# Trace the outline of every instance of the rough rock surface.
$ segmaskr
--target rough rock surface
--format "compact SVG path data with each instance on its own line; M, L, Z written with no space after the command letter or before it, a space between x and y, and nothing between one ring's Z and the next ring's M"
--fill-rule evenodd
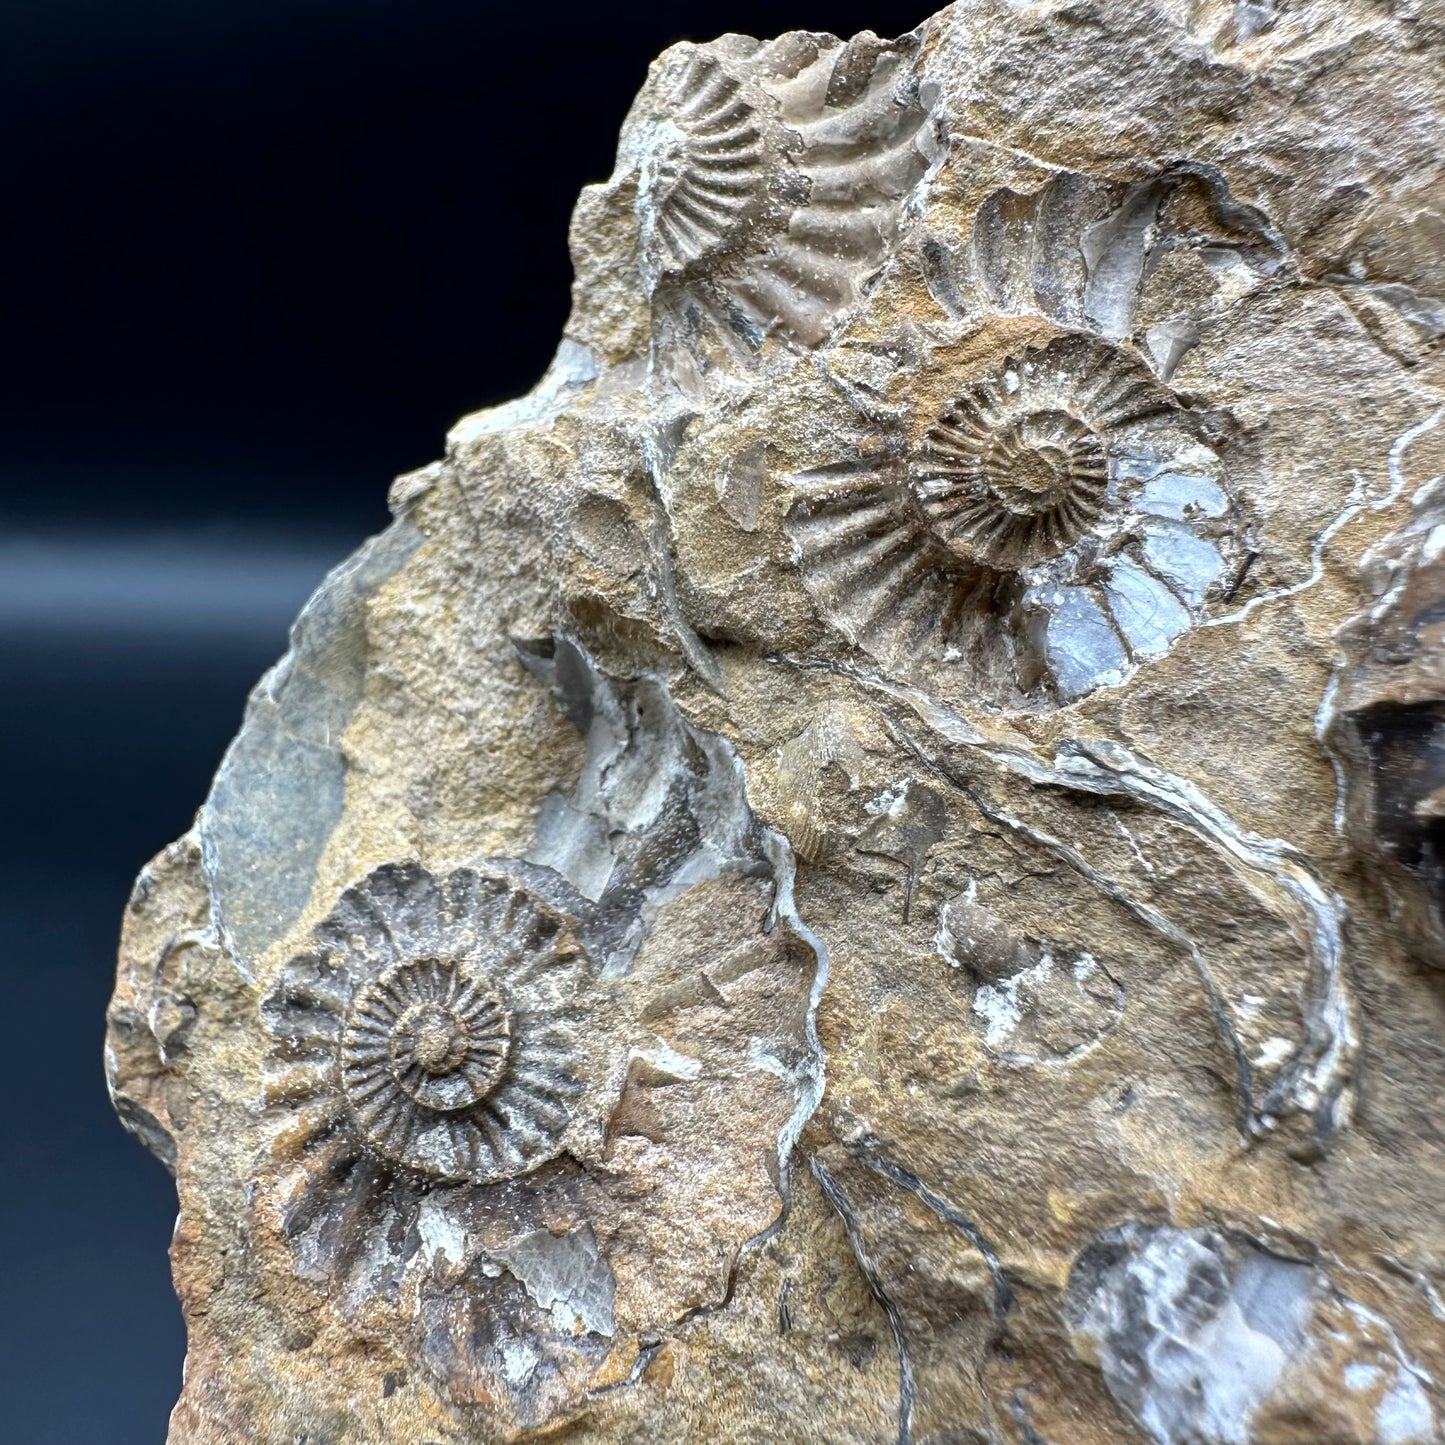
M193 830L143 872L127 914L107 1054L122 1121L175 1172L181 1208L172 1258L191 1343L171 1440L199 1445L409 1445L530 1439L1217 1445L1420 1445L1445 1438L1445 836L1445 14L1422 4L1259 0L968 0L898 41L805 34L674 46L654 66L623 130L614 176L584 191L574 216L575 308L552 370L528 397L459 422L442 461L395 484L393 525L332 574L296 623L289 653L259 685Z

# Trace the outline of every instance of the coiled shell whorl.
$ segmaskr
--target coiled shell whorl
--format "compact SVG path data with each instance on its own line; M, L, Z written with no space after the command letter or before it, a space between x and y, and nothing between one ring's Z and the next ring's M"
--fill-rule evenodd
M1015 573L1058 557L1079 541L1099 519L1108 502L1110 433L1164 406L1164 394L1144 367L1111 346L1075 348L1055 343L1041 350L1032 349L964 390L944 411L927 434L910 467L910 482L935 537L963 563Z
M592 985L587 960L561 916L515 881L500 874L464 868L439 879L416 865L385 865L346 891L315 933L316 948L291 960L261 1005L262 1020L275 1039L274 1064L310 1073L313 1095L335 1094L359 1143L387 1166L439 1179L487 1183L525 1173L562 1152L589 1084L600 1087L608 1068L602 1049L583 1021Z
M1050 697L1065 701L1122 680L1132 666L1165 653L1222 587L1240 547L1240 525L1233 502L1217 479L1221 459L1198 435L1194 419L1131 347L1067 331L1017 349L961 386L911 445L795 475L788 526L801 576L822 617L892 670L909 674L961 663L978 686L1009 705Z
M698 50L683 51L660 115L651 122L637 145L640 154L638 213L646 261L654 276L674 275L733 250L747 238L782 222L784 182L777 169L782 156L794 145L769 113L769 99L745 80L731 73L719 58Z
M716 332L755 350L771 332L816 347L858 298L867 279L882 264L908 197L937 152L936 123L920 99L914 39L886 43L866 34L846 43L824 36L799 35L761 45L733 35L705 46L679 44L660 58L624 127L616 178L631 178L644 277L674 325L690 337L705 320Z

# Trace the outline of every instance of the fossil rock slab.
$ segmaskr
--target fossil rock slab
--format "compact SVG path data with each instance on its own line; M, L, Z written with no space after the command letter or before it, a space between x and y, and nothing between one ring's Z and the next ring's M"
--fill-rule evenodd
M127 912L106 1060L120 1118L177 1176L175 1268L191 1345L172 1441L418 1445L446 1440L976 1442L980 1445L1419 1445L1445 1439L1445 841L1445 491L1445 15L1424 7L1109 0L1083 7L975 0L894 41L807 34L675 46L655 64L623 128L614 175L583 192L574 218L575 309L551 371L528 397L459 422L442 461L395 484L393 525L327 578L255 695L192 831L146 868Z

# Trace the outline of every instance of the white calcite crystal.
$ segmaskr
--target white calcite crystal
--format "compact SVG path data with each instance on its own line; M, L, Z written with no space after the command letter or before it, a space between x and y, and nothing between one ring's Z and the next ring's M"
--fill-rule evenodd
M1445 436L1445 11L1352 1L1024 4L969 0L895 41L805 33L674 46L655 63L623 128L614 175L583 192L574 218L575 307L552 369L527 397L459 422L441 461L396 483L393 525L333 572L296 622L288 655L259 683L193 830L144 870L127 913L106 1057L116 1110L177 1177L176 1278L191 1337L172 1445L429 1445L538 1439L1020 1445L1430 1445L1445 1428Z

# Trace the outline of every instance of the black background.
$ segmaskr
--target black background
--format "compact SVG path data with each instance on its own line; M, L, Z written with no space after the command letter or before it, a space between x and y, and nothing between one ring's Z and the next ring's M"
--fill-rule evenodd
M0 1236L6 1244L0 1324L0 1439L22 1445L158 1445L178 1387L184 1336L164 1254L175 1209L171 1180L113 1121L102 1085L101 1045L119 916L135 870L188 825L256 677L283 650L286 623L325 570L384 522L388 480L433 458L458 415L526 390L545 369L569 306L566 222L579 186L609 173L617 128L651 58L673 39L803 28L897 34L922 20L932 6L877 3L677 4L650 10L446 0L0 0L0 356L0 939L8 988L0 1059L6 1095L0 1153Z

